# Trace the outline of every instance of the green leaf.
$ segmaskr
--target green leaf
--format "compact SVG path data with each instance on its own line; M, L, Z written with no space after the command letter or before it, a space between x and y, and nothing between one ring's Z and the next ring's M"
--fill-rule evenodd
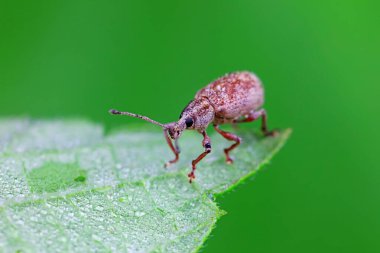
M179 163L167 169L163 167L164 162L171 159L173 155L167 146L161 132L154 130L129 129L105 135L101 126L80 120L50 121L30 121L26 119L0 119L0 252L194 252L200 248L220 216L225 213L215 204L214 197L232 188L253 174L277 152L289 136L290 130L281 131L276 137L265 138L247 131L241 130L237 132L244 140L242 144L233 154L236 163L226 166L223 149L231 143L212 133L213 152L199 163L194 184L189 184L186 176L189 171L191 160L203 151L199 134L186 131L180 141L182 151Z

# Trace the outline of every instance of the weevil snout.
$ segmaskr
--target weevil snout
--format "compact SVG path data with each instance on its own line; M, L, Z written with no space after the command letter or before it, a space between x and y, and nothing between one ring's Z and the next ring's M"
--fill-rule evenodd
M181 136L184 129L184 127L180 124L177 122L173 123L172 123L167 126L168 132L170 137L174 140L178 139Z

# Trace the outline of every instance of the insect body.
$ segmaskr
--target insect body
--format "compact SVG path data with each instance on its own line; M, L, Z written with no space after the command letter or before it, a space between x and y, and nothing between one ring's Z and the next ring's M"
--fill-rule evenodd
M165 164L165 167L178 161L180 150L178 144L178 140L184 130L196 130L203 135L203 139L202 144L205 150L196 159L192 161L192 170L188 175L190 183L195 179L195 174L196 166L205 156L211 152L211 141L206 132L208 125L212 123L216 131L228 140L234 141L234 144L224 150L227 164L233 162L229 153L240 144L241 138L234 134L224 131L219 128L220 124L251 122L261 117L262 121L261 130L265 136L272 135L274 132L268 130L266 122L267 118L265 109L260 109L264 101L264 95L263 88L260 81L253 73L247 72L235 72L226 75L216 80L197 92L194 99L188 104L182 112L178 121L166 124L162 124L144 116L127 112L123 112L111 109L110 113L116 115L125 115L140 118L162 127L164 131L164 135L168 144L176 157Z

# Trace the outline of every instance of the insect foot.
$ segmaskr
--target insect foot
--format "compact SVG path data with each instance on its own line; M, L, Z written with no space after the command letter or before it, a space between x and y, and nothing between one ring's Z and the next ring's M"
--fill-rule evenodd
M195 175L196 165L199 161L198 159L194 160L192 162L192 169L190 173L188 173L189 183L193 183L191 182L195 179Z
M279 131L275 130L270 131L264 132L264 136L267 137L276 137L279 133Z
M231 147L229 148L224 149L224 151L226 158L226 163L229 164L233 164L234 160L230 157L229 152L238 145L241 141L240 137L239 140L239 141L237 145L235 144L231 145L234 146L234 145L236 146L231 149Z
M169 161L164 164L164 168L166 168L171 167L169 166L173 164Z
M226 156L226 163L229 164L233 164L233 162L234 160L229 156L228 151L229 153L228 149L224 149L224 152Z
M189 183L193 183L192 182L195 178L195 174L193 170L191 173L190 171L189 175L188 173Z
M202 154L198 156L198 158L192 161L192 170L188 175L189 179L189 183L193 183L192 182L195 178L195 172L197 163L201 160L208 154L211 152L211 144L207 143L205 145L205 150Z

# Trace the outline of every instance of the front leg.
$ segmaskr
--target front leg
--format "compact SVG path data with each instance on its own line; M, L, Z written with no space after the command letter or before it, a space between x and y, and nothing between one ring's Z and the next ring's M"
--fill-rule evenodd
M173 152L175 156L175 158L174 159L167 162L164 166L166 168L172 164L177 162L179 160L179 156L180 150L178 144L178 139L175 140L175 146L173 146L173 144L168 134L167 129L164 130L164 135L167 142L170 148Z
M205 151L201 154L194 160L192 162L192 170L188 175L190 184L195 178L195 172L197 163L201 161L205 156L211 152L211 141L205 130L204 130L201 132L203 136L202 146L205 148Z

